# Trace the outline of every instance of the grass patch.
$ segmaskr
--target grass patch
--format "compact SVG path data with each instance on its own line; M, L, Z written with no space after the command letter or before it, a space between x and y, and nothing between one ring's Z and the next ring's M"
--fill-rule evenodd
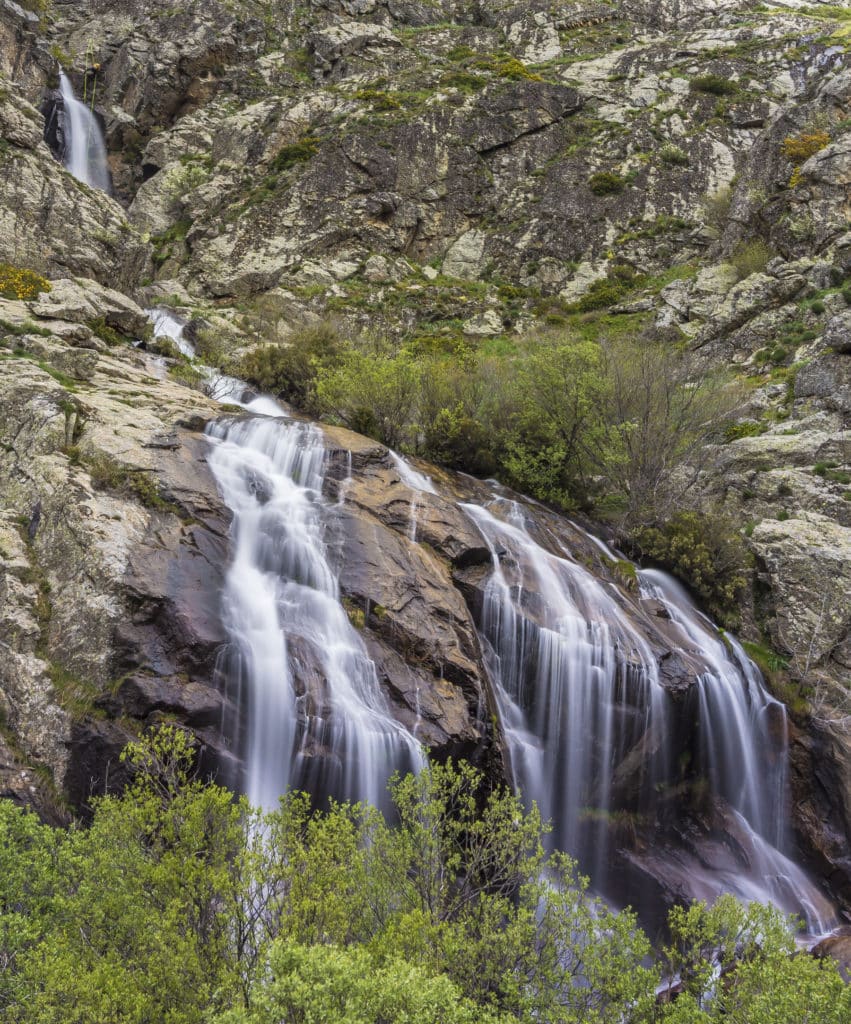
M82 466L88 471L94 488L123 497L132 497L145 507L153 511L175 514L181 518L185 518L180 507L163 496L158 484L151 471L143 469L134 469L120 463L105 453L85 453L75 446L68 450L68 458L73 464Z

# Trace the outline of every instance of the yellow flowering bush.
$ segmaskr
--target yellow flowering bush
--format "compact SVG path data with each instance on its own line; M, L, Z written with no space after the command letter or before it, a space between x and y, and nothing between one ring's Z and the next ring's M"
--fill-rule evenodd
M6 263L0 263L0 296L6 299L25 300L34 299L39 293L49 291L52 287L47 279L33 271Z
M785 138L782 144L782 149L785 156L794 164L801 164L828 145L830 138L827 132L819 131L811 133L803 133L796 136L790 136Z

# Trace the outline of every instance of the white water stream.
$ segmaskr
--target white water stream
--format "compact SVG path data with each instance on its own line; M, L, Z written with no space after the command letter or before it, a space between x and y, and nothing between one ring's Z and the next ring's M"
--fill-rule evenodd
M232 530L234 554L225 585L223 618L237 655L231 673L247 707L246 791L253 802L270 808L289 787L304 789L318 796L367 801L379 807L386 805L385 785L392 772L416 770L423 758L416 740L392 717L361 635L348 619L323 539L326 505L322 497L325 451L321 432L313 425L262 418L211 423L207 431L213 445L209 463L223 496L235 516Z
M73 176L93 188L111 193L111 181L107 161L106 148L102 129L92 110L87 105L76 98L72 85L64 72L60 72L59 80L64 114L63 124L64 144L62 163Z

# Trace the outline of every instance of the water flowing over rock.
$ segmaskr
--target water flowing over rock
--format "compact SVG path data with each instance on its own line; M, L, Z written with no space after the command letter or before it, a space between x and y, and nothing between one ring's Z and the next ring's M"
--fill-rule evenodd
M111 193L111 182L106 155L106 147L102 129L93 111L84 103L77 99L70 81L64 72L60 72L60 93L62 100L63 119L62 134L62 162L73 176L93 188Z
M235 552L223 596L225 625L232 639L221 666L234 701L248 708L245 742L246 791L255 803L271 808L288 788L305 789L317 796L385 804L385 782L394 771L410 772L422 762L416 738L391 717L365 644L346 614L324 545L321 498L325 452L321 432L308 425L261 419L212 426L210 437L217 440L209 462L234 517Z
M575 855L599 892L647 910L646 892L670 899L711 898L729 890L746 899L770 900L803 917L811 934L825 934L835 923L835 909L790 852L787 718L738 644L706 619L674 581L659 571L638 569L582 530L534 505L470 480L442 475L439 482L394 453L353 435L288 419L259 417L211 424L211 468L234 515L234 551L223 598L223 619L231 639L219 662L219 677L234 714L223 729L246 766L241 784L255 801L271 805L288 786L306 787L317 799L345 796L380 803L389 773L419 764L417 741L444 750L449 738L479 745L487 737L510 779L554 824L552 844Z

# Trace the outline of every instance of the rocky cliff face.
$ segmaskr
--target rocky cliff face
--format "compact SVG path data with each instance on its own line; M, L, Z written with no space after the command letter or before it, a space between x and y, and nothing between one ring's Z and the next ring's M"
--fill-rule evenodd
M848 901L851 770L848 682L851 669L851 233L851 89L846 28L829 6L785 0L770 11L746 0L566 4L327 0L311 3L55 3L43 19L6 0L0 11L0 259L50 276L54 289L33 304L3 301L0 430L0 719L0 785L19 799L79 805L121 774L116 752L139 725L172 714L196 728L222 770L238 772L240 752L223 744L218 724L235 713L215 683L217 654L225 640L216 600L227 555L228 517L205 466L200 424L223 411L147 352L126 345L146 335L140 288L179 309L231 346L272 338L328 315L399 338L409 332L505 341L545 323L571 330L654 331L740 373L748 388L741 420L701 474L701 501L722 504L743 526L755 561L745 629L783 658L776 685L796 718L792 761L800 842ZM329 429L332 490L354 466L334 528L342 550L341 585L401 721L421 714L425 739L441 751L500 761L474 619L489 552L455 504L478 485L441 476L438 495L417 496L418 545L408 542L412 494L382 447ZM117 201L80 184L64 171L43 140L59 56L80 88L85 64L101 64L86 90L105 123ZM573 539L596 570L623 585L587 542ZM687 689L686 673L674 667L670 687Z

